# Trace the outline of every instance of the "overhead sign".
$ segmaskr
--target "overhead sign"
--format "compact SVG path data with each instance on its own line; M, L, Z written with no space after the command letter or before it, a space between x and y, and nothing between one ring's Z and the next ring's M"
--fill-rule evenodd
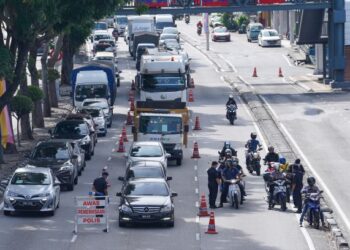
M81 196L79 197L75 197L76 210L75 219L75 228L74 232L77 233L78 231L78 225L90 225L99 224L107 226L104 231L108 233L108 196Z

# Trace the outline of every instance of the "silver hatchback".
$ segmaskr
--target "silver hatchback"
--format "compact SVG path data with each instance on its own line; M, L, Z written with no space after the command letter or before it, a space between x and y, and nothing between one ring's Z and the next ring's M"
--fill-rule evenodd
M27 165L26 167L17 169L8 183L8 185L4 193L4 208L3 206L4 215L8 216L13 212L48 212L52 217L59 206L60 196L60 182L56 180L52 171L50 168L44 168Z

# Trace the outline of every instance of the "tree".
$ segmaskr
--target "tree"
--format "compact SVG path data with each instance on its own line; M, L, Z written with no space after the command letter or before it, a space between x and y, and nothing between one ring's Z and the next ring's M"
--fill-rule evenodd
M27 115L31 112L33 108L33 104L32 100L29 97L22 95L19 94L12 98L10 105L12 111L14 114L15 119L16 117L17 123L17 142L19 147L21 146L20 142L19 123L19 122L23 116Z
M41 88L40 90L40 87L34 85L28 86L27 92L28 90L28 95L32 101L34 105L33 114L32 113L33 121L33 127L37 126L36 125L34 121L36 120L35 117L37 115L36 113L39 109L38 107L42 108L41 107L42 103L41 102L44 97L44 93L43 92Z

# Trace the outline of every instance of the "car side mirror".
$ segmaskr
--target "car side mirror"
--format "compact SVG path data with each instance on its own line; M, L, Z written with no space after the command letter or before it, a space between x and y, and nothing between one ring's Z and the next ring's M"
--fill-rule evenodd
M124 153L124 157L127 158L128 157L128 153Z
M78 160L78 155L74 154L73 156L72 154L72 159L76 160L77 158Z
M171 154L167 153L165 155L166 158L170 158L171 156Z
M1 180L1 185L6 186L8 185L9 181L8 179L4 180Z
M168 181L172 180L173 178L170 176L169 176L165 179Z
M117 197L121 197L122 195L122 193L121 192L117 192L116 195Z
M120 176L118 178L119 181L124 181L126 179L124 177Z
M62 183L58 180L55 180L54 185L55 186L60 186L61 184Z
M175 192L173 192L172 194L171 192L171 197L177 197L179 195Z

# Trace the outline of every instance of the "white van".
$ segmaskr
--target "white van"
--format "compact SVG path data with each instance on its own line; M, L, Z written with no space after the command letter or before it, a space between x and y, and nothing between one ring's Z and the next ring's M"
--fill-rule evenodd
M166 27L176 27L176 24L174 22L173 16L169 14L160 14L155 16L155 22L156 30L159 34L162 33L163 28Z

